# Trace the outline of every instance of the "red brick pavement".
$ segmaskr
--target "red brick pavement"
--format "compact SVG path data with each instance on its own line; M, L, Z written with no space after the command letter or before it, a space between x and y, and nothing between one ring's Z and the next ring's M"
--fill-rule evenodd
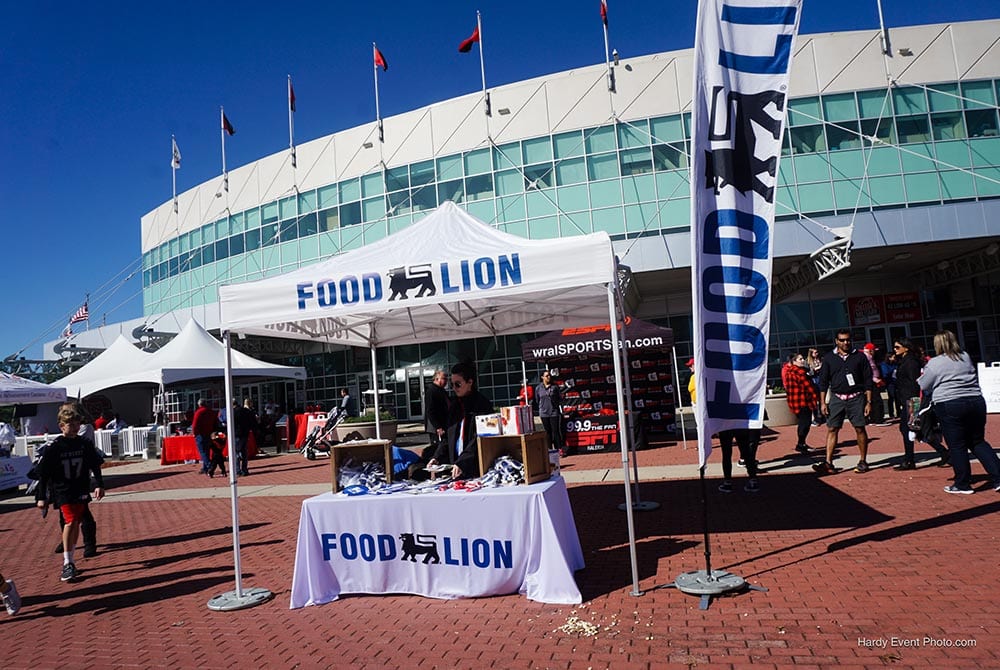
M632 597L628 550L620 484L576 484L569 489L588 566L577 575L585 603L575 607L539 604L515 595L474 600L442 601L411 596L350 597L327 605L290 611L288 602L301 498L251 497L240 500L243 585L270 588L275 600L245 611L222 613L206 609L208 599L233 588L229 499L94 504L100 530L101 555L78 561L82 578L73 585L58 581L60 558L52 554L57 532L52 516L44 523L30 506L0 505L0 567L17 582L25 603L18 617L0 616L4 668L399 667L584 668L799 667L1000 667L1000 606L993 590L1000 519L1000 494L991 491L976 463L976 496L943 494L948 471L927 466L905 474L881 466L862 476L849 472L822 478L781 469L794 441L793 429L783 428L761 451L773 470L763 476L761 494L717 494L714 480L708 481L712 562L768 589L719 598L704 612L695 597L662 588L682 572L704 567L699 481L643 481L643 499L662 502L660 510L636 514L641 597ZM246 485L328 482L329 463L286 455L255 460ZM117 491L225 487L225 480L198 477L195 466L173 466L142 475L108 476ZM639 452L642 466L688 463L696 458L693 443L687 451L675 446ZM621 462L618 454L589 454L566 459L567 469L609 468ZM899 449L894 427L874 429L873 462ZM572 618L596 627L593 636L569 631ZM987 434L1000 442L1000 417L993 417ZM918 640L919 647L891 646L891 638ZM885 648L862 646L861 638L887 644ZM854 463L853 448L847 447L844 464Z

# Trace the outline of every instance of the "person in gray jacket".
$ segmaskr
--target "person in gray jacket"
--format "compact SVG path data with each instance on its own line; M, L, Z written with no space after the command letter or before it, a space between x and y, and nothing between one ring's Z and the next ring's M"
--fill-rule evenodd
M944 488L945 492L966 495L974 493L971 483L970 450L977 458L991 477L994 490L1000 492L1000 460L985 439L986 405L971 358L960 346L954 333L945 329L934 335L934 347L936 356L928 362L918 382L925 394L930 394L948 448L955 477L953 484Z

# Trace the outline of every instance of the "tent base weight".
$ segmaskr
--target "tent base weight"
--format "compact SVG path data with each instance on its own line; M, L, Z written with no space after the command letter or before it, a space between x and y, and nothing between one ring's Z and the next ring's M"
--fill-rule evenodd
M260 588L252 588L242 591L242 597L238 596L236 591L227 592L214 597L207 604L208 608L215 611L230 611L248 608L261 604L270 600L274 595L266 589Z

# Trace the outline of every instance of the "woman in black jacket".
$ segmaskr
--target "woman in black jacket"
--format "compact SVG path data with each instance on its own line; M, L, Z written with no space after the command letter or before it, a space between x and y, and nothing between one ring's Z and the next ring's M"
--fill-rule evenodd
M480 476L476 421L475 416L496 412L492 402L476 389L476 368L470 363L458 363L451 370L451 385L456 397L450 406L446 439L440 442L429 465L441 463L450 463L454 465L452 476L456 479L474 478Z
M895 339L893 347L898 363L895 384L897 406L901 407L899 428L902 436L904 451L903 460L893 468L902 471L915 469L915 447L909 426L911 409L908 399L920 396L920 387L917 381L922 371L922 362L919 352L907 337ZM930 443L938 452L941 457L941 464L948 464L948 451L941 444Z

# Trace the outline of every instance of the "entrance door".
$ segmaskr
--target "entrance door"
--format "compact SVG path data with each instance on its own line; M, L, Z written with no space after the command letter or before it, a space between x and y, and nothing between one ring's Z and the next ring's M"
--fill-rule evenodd
M983 360L982 351L982 346L979 328L978 321L970 319L963 320L953 320L939 321L939 328L942 330L949 330L955 334L961 347L967 352L974 361L978 362ZM933 355L933 349L932 342L929 342L929 354Z
M434 368L415 367L406 369L407 408L408 420L422 420L425 412L425 402L424 393L427 385L433 379Z
M373 388L372 383L372 377L370 372L360 373L356 375L356 381L353 387L348 383L349 392L353 395L357 402L357 406L361 412L365 412L369 408L374 408L374 395L363 393Z
M867 339L863 342L854 342L854 346L860 349L868 342L873 343L878 349L880 354L877 358L880 360L882 356L892 352L892 343L899 338L908 337L908 324L893 324L888 325L871 326L866 328L866 333Z

